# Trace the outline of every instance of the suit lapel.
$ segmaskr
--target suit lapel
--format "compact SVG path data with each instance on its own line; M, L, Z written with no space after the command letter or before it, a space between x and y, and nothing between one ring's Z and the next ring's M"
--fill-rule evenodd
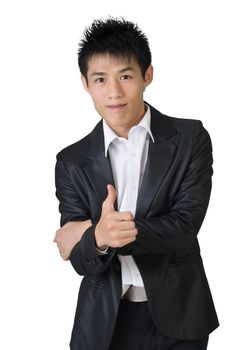
M112 184L116 188L110 161L109 152L107 157L105 157L104 150L104 138L103 131L102 120L101 120L90 135L90 149L86 151L92 155L91 160L88 164L84 169L91 183L99 201L101 206L107 195L107 184ZM118 208L117 203L117 199L114 205L115 211Z
M175 150L175 146L169 142L164 140L158 136L156 137L154 144L150 138L148 157L141 187L139 191L136 210L135 217L143 217L146 213L153 199L157 194L164 179L167 173L173 158L173 155Z
M151 106L150 105L151 113L151 130L154 137L154 143L150 137L147 162L146 165L142 183L141 187L139 190L136 209L135 217L144 217L154 198L158 194L161 185L167 174L173 159L176 148L175 144L169 141L170 137L176 134L176 130L172 126L167 117L163 115Z
M164 116L150 105L151 111L151 129L155 142L150 138L147 162L141 187L139 191L136 209L135 217L143 217L146 213L151 204L152 200L156 196L172 162L176 147L175 144L169 141L170 137L174 135L176 131L172 126L167 117ZM88 153L90 153L92 159L84 169L95 191L101 206L107 195L107 184L115 185L109 154L108 151L108 157L105 157L104 152L104 139L102 121L101 120L90 135L90 148ZM117 211L118 206L116 200L114 207Z

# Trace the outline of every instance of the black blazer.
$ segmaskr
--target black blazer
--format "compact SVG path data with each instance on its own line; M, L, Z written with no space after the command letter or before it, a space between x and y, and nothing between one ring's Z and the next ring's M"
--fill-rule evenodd
M148 157L142 184L139 191L134 222L138 231L137 240L121 248L109 248L109 255L98 255L95 245L94 231L101 214L101 206L107 195L107 184L114 182L109 155L105 158L102 119L95 127L90 134L74 144L69 146L58 153L56 167L56 195L60 202L61 226L70 221L91 219L93 225L86 230L80 241L74 247L70 256L71 263L78 274L84 276L80 286L78 301L70 346L72 350L106 350L111 341L122 290L120 264L116 254L132 255L135 260L143 279L150 309L155 324L164 335L178 339L195 339L205 336L218 327L218 321L203 265L197 236L205 215L210 197L212 169L212 148L209 135L200 121L174 118L165 116L151 106L151 129L156 142L149 141Z

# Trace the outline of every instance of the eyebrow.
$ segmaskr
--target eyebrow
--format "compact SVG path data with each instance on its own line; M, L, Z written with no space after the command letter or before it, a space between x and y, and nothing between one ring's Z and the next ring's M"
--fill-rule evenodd
M127 71L134 71L133 67L129 66L127 67L126 67L122 69L119 71L117 72L119 73L123 73ZM103 76L107 74L104 72L94 72L90 75L93 76Z

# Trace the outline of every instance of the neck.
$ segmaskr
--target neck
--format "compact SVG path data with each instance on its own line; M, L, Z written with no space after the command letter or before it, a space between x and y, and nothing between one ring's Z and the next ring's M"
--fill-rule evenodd
M147 108L144 104L143 104L141 112L127 125L121 127L117 127L113 128L112 126L112 128L116 134L120 137L124 137L124 138L128 139L128 135L129 131L133 126L138 125L144 116L146 112Z

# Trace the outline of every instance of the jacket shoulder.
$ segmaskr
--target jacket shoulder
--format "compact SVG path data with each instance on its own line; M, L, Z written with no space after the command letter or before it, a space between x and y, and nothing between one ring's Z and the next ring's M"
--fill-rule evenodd
M162 113L153 107L151 106L151 114L153 123L152 124L153 129L154 127L155 132L167 137L169 134L169 136L174 133L180 134L186 137L186 134L188 137L192 137L197 134L198 134L202 131L203 127L201 120L197 119L193 119L177 117L167 115Z
M102 120L98 122L98 123L89 134L88 134L81 139L74 143L67 146L58 152L56 158L60 157L65 163L83 163L83 162L91 157L91 153L90 155L89 152L90 147L93 143L97 134L101 132L102 132Z
M189 132L190 131L194 133L194 131L199 133L203 127L203 124L201 120L197 119L192 119L177 117L175 117L164 115L173 126L178 132L187 131Z
M173 127L176 131L178 136L185 140L189 144L193 144L193 145L199 140L204 140L205 144L207 142L211 145L212 141L209 133L204 126L201 120L197 119L193 119L183 118L173 117L165 115L168 121Z

